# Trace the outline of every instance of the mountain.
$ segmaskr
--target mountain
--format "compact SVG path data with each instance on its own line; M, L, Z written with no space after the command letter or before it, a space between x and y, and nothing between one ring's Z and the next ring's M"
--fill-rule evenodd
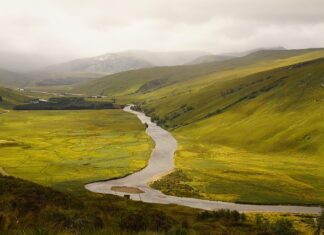
M205 55L200 57L199 57L188 63L187 63L188 65L193 64L200 64L214 62L218 62L223 61L234 58L234 56L220 55Z
M73 72L85 72L98 73L111 74L123 71L140 69L141 68L146 68L156 66L169 66L173 65L184 64L193 59L207 53L201 52L165 52L157 53L159 52L136 51L125 51L127 52L114 53L110 53L94 57L79 59L64 63L50 66L45 69L46 71L51 72L58 72L62 73Z
M22 74L9 71L4 69L0 69L0 85L4 86L13 87L22 87L26 85L29 81L28 77Z
M127 70L137 69L147 67L152 67L152 64L144 60L137 58L120 54L106 54L104 55L90 58L80 59L74 60L66 63L54 65L47 67L46 70L50 72L62 72L60 73L69 72L88 72L107 73L109 74Z
M126 52L122 52L124 53L131 56L140 58L144 60L148 61L154 65L155 66L169 66L182 65L186 64L195 59L202 56L210 55L210 53L199 51L177 51L161 52L139 51L130 51Z
M284 47L280 46L276 47L264 47L256 48L249 50L239 52L235 52L225 53L224 56L241 57L254 53L260 51L271 51L271 50L275 51L288 50Z

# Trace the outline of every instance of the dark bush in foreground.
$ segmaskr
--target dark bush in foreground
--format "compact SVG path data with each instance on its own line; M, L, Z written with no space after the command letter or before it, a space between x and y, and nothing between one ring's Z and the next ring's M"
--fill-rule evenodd
M215 220L225 220L235 222L242 222L246 221L246 217L244 213L239 213L239 212L235 210L234 211L222 209L221 210L215 211L204 211L198 214L197 218L200 220L206 220L210 219Z
M285 218L280 218L274 222L271 222L267 219L260 215L256 215L256 222L257 231L261 234L266 234L285 235L296 235L300 234L298 232L291 221Z
M158 211L152 210L154 211L142 211L134 213L128 213L121 217L119 224L122 229L124 229L134 231L154 231L158 232L167 231L171 228L174 223L174 221L169 217L165 215L165 213Z

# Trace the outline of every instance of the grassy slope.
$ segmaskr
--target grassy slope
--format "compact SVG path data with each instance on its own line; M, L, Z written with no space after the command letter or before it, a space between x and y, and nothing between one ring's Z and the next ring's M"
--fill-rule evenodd
M224 94L218 93L218 98L212 99L217 102L212 106L214 110L223 110L219 112L213 112L210 117L186 126L176 129L174 133L181 146L176 155L176 165L193 181L185 182L202 195L199 196L221 200L260 203L291 203L324 204L324 168L321 163L324 156L324 61L321 59L308 64L302 64L260 73L243 78L230 89L223 90ZM165 190L170 190L164 185ZM166 181L172 179L167 177Z
M84 111L12 111L0 116L0 166L9 174L42 184L66 190L79 189L87 182L121 176L138 170L144 167L151 151L152 143L144 131L144 127L135 117L120 110L88 110Z
M8 88L0 87L0 95L2 98L3 99L1 103L0 101L0 109L12 108L12 106L23 103L29 100L29 98L19 93Z
M177 128L173 131L181 145L176 157L176 164L192 181L186 183L194 192L198 191L201 197L233 201L261 203L324 203L323 168L319 163L323 157L323 76L324 65L322 59L310 64L295 66L290 65L323 57L323 50L298 50L296 51L263 51L252 54L246 57L219 63L214 63L192 66L183 66L164 68L156 68L123 73L100 79L89 85L89 92L114 95L121 101L137 101L151 115L160 119L161 124L172 129ZM172 177L164 182L166 188ZM171 193L170 189L163 188Z
M171 91L174 92L177 86L187 84L187 81L194 80L191 86L197 86L197 81L207 77L207 80L212 81L215 79L206 76L222 72L223 76L237 74L241 73L243 68L246 74L253 73L267 69L278 67L297 62L317 58L324 56L324 50L309 49L309 50L274 51L263 51L257 52L245 57L233 59L226 61L195 65L167 67L158 67L124 72L108 76L82 84L76 87L74 91L79 93L100 94L125 98L126 95L130 101L135 99L133 98L151 99L150 92L161 88L166 87L157 93L151 92L155 95L165 90L165 94ZM200 84L207 85L205 80ZM235 71L238 67L240 71ZM257 63L258 69L254 64ZM144 96L139 96L144 94Z

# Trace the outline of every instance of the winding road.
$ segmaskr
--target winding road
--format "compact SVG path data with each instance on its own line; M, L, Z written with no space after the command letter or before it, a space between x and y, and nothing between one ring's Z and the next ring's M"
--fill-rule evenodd
M125 106L124 111L137 115L141 122L149 124L146 133L155 141L155 147L152 153L147 167L140 171L123 178L87 184L85 188L93 192L105 194L111 194L120 196L129 195L132 200L142 201L149 203L170 204L174 204L192 207L201 209L210 210L226 209L235 210L242 212L276 212L299 213L316 214L320 213L321 207L311 206L275 205L259 205L241 204L226 202L172 196L166 195L159 191L151 188L147 185L151 182L166 174L174 169L174 153L177 147L177 142L173 136L167 131L153 123L150 118L143 113L131 110L130 106ZM127 188L142 192L143 193L134 193L117 191L111 190L117 188Z

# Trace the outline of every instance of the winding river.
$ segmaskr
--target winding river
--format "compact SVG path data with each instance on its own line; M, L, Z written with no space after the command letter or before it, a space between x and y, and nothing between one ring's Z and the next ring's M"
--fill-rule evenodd
M208 210L228 209L233 210L237 210L243 212L276 212L299 213L304 213L315 214L320 213L321 207L311 206L275 205L259 205L241 204L226 202L181 197L166 195L159 191L149 187L148 184L158 178L168 173L174 169L174 153L177 147L177 142L173 136L167 131L153 123L150 118L143 113L131 110L130 106L126 106L123 110L137 116L142 123L147 123L148 127L146 130L147 134L154 140L155 146L148 164L143 170L130 175L123 178L87 184L85 188L93 192L107 194L111 194L120 196L129 195L132 200L142 201L148 203L175 204ZM135 190L142 193L132 193L121 190L115 191L116 187Z

